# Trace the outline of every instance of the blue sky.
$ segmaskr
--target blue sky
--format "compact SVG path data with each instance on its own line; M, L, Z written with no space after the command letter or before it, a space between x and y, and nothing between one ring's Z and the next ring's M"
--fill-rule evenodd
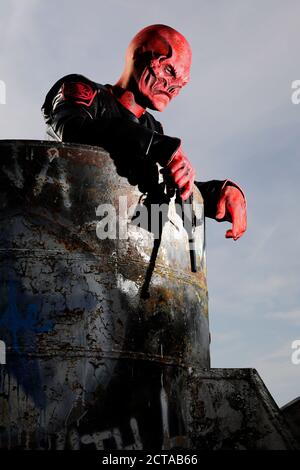
M113 83L119 78L127 44L137 31L148 24L165 23L177 29L187 37L193 49L193 63L190 83L164 113L155 115L164 124L165 132L182 138L186 152L196 168L198 180L231 178L241 184L247 194L249 227L245 236L236 242L224 238L227 225L211 221L207 222L207 251L213 367L256 367L279 406L300 395L300 367L291 363L291 343L300 337L300 294L299 277L300 267L299 214L300 184L299 136L300 106L291 103L291 82L300 78L299 55L300 31L300 3L296 0L191 0L183 1L103 0L53 0L49 2L38 0L1 0L0 25L0 79L6 83L6 105L0 105L0 138L40 139L44 137L44 126L40 111L44 96L55 80L68 73L80 73L102 83Z

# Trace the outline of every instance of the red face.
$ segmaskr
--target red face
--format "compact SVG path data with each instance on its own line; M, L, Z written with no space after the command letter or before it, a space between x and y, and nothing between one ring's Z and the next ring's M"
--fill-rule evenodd
M139 91L149 103L147 107L162 112L172 99L177 96L182 88L187 84L189 76L183 68L180 63L176 62L171 59L158 59L151 61L150 65L146 66L140 76L138 82Z
M191 52L190 47L185 38L178 33L174 34L158 31L150 37L146 44L139 48L134 65L133 76L138 88L141 99L146 107L162 112L172 99L177 96L182 88L188 83L191 63ZM144 56L144 60L139 59Z

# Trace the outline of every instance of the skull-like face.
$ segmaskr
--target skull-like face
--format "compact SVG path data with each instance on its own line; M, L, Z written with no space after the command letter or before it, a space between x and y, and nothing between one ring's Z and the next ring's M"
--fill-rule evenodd
M154 25L146 28L136 35L129 47L127 53L127 65L130 62L132 88L138 103L145 107L159 111L163 111L172 99L179 94L180 90L188 83L191 63L191 49L185 38L179 33L168 26L160 25Z

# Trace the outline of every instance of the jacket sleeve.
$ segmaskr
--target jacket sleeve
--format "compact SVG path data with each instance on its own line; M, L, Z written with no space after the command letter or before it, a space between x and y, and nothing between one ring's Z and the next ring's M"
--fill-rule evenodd
M76 75L70 75L57 82L47 95L42 110L50 134L57 140L65 142L86 144L100 146L113 154L132 154L140 158L149 158L164 167L171 161L181 142L179 138L167 136L145 127L139 123L120 117L104 118L103 113L104 109L101 109L101 100L99 96L100 91L94 83L84 77Z

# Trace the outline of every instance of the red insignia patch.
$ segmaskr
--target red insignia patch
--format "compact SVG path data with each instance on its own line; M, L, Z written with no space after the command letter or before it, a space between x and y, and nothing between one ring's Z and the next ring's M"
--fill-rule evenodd
M65 83L62 87L62 95L65 100L74 100L77 104L81 104L85 105L89 107L92 103L97 93L89 84L81 82L71 82Z

